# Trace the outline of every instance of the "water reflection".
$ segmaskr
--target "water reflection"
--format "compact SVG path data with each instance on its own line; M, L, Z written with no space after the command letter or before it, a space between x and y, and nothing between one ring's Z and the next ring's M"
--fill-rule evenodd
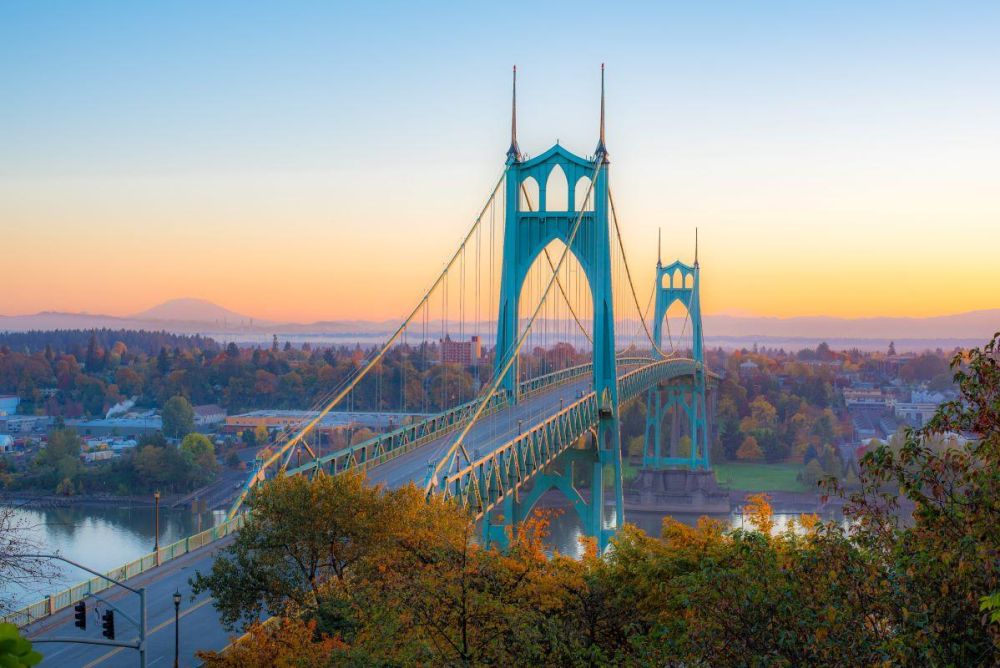
M64 507L47 509L17 509L14 516L26 529L26 536L38 545L43 552L55 552L103 572L152 552L155 542L154 536L156 524L153 507L129 508L85 508ZM185 510L171 510L160 507L159 538L161 547L213 526L225 518L222 512L193 513ZM40 582L33 585L22 585L0 582L0 590L5 596L12 595L18 604L30 603L50 593L87 579L90 575L67 565L62 565L56 581L51 583Z
M155 517L152 507L122 508L65 507L48 509L19 509L16 516L27 525L29 536L45 551L54 552L88 565L100 571L106 571L151 552L154 544ZM570 505L558 495L550 495L546 500L546 509L553 511L547 543L551 549L565 555L582 556L583 550L579 539L584 536L582 524ZM160 545L166 545L211 527L224 520L225 513L221 511L201 513L179 510L160 508ZM68 566L63 566L56 582L21 587L11 583L0 583L0 592L13 595L20 605L29 603L87 578L87 574ZM626 515L626 520L652 535L659 536L665 513L633 513ZM709 515L734 527L744 526L744 518L737 510L727 514ZM781 512L774 515L776 530L784 530L790 521L798 519L799 513ZM699 514L675 514L674 518L692 526L697 522ZM606 509L605 524L611 527L614 517L613 509ZM840 519L837 514L829 514L822 519Z
M545 510L551 512L549 529L550 533L546 542L549 548L562 554L580 557L584 552L579 540L585 536L583 525L569 503L562 504L554 494L546 499L547 504ZM726 514L640 513L626 513L625 521L638 527L648 534L654 536L660 536L663 519L667 516L693 527L701 516L706 516L719 521L733 528L752 528L746 518L737 508ZM783 532L793 523L798 523L802 512L780 511L773 514L775 533ZM820 520L831 521L843 521L843 517L836 509L819 514ZM605 511L604 526L612 526L614 521L614 511L610 508Z

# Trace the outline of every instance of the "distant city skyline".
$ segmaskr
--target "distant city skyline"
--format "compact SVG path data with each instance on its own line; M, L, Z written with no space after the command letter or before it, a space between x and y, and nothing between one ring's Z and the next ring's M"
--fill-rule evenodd
M256 317L278 321L396 318L414 304L470 223L502 167L508 141L510 65L519 66L520 148L537 155L557 140L579 154L591 154L597 137L598 65L607 62L610 172L630 261L643 294L652 280L658 228L664 229L663 258L692 259L695 226L700 229L704 312L782 316L931 316L1000 307L998 250L1000 161L1000 5L914 3L894 8L852 2L828 6L631 4L415 6L396 4L98 3L5 3L0 9L0 75L5 84L5 105L0 111L0 236L5 252L0 315L56 311L132 315L174 297L200 297Z

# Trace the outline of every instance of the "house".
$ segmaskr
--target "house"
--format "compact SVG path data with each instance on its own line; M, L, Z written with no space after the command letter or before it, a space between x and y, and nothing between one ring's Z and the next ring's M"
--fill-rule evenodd
M0 434L0 453L6 453L13 452L14 444L13 438L9 435Z
M902 420L914 427L921 427L933 417L937 411L938 405L934 403L898 402L895 406L895 415Z
M216 404L207 404L205 405L193 406L194 420L195 427L206 427L216 425L225 422L227 415L225 409Z

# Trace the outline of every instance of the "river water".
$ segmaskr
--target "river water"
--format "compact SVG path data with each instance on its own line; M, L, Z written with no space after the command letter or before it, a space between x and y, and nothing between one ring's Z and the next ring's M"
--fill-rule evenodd
M55 552L102 572L107 571L151 552L154 545L154 512L152 508L80 508L67 507L46 509L17 509L16 518L25 528L26 535L44 552ZM165 545L211 527L225 518L224 511L198 513L160 508L160 544ZM51 593L87 579L88 574L63 564L58 575L52 582L38 582L26 587L0 581L0 597L14 600L14 607L34 602ZM557 507L550 521L549 547L563 554L579 556L582 552L580 539L583 534L582 525L569 507ZM644 514L626 516L627 520L653 535L659 535L664 515ZM736 511L729 514L712 516L736 528L743 525L743 517ZM778 513L775 517L777 528L783 529L789 521L798 517L798 513ZM676 519L693 526L699 515L675 515ZM614 515L609 513L605 520L609 523Z
M15 521L24 528L24 537L32 541L44 553L54 552L101 572L105 572L152 552L154 548L155 519L153 507L132 508L64 507L60 508L32 509L21 508L15 511ZM0 597L14 600L14 607L30 603L89 578L89 574L61 562L52 562L58 565L59 573L55 580L24 585L0 581ZM159 545L165 545L211 527L224 519L225 513L221 511L196 514L189 511L160 508Z

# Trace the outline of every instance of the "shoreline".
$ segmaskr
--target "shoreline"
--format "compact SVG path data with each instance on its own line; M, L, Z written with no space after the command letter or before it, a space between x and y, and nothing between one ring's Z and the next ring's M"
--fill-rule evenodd
M21 508L38 509L78 507L89 508L152 508L156 505L151 495L133 496L99 495L89 495L85 494L69 496L41 493L18 492L0 494L0 505L12 506ZM182 495L163 495L160 499L161 508L166 509Z

